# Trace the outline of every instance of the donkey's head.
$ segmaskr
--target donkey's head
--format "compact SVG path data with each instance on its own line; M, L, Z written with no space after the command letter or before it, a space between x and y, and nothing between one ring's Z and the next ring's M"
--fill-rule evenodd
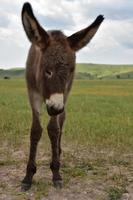
M31 42L41 54L39 62L40 62L39 67L40 74L41 80L43 87L43 95L46 100L47 110L50 115L56 115L62 112L64 108L64 103L66 99L67 94L70 89L73 77L75 66L75 53L89 43L97 31L104 18L100 14L96 19L91 25L84 29L79 31L68 37L67 37L60 31L47 31L42 28L37 20L34 15L30 3L25 3L22 10L22 20L24 28L28 38Z

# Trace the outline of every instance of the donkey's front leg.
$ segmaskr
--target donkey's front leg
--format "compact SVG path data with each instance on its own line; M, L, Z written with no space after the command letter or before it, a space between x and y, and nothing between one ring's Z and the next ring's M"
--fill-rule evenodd
M26 171L26 175L22 182L22 191L26 191L26 190L30 189L32 182L33 176L36 172L36 165L35 160L37 148L37 145L41 137L42 131L42 130L38 116L34 113L33 114L33 120L31 129L30 142L30 151L29 158Z
M43 102L43 100L41 96L37 93L35 91L29 90L29 98L32 110L32 124L30 138L30 149L29 158L26 171L26 175L22 182L22 191L26 191L27 190L31 187L33 175L36 173L36 165L35 161L37 148L37 145L41 137L42 133L42 129L40 123L40 118L39 120L41 106Z
M62 130L65 119L65 111L59 115L59 123L60 129L59 142L59 155L61 155L62 151L61 146L61 142Z
M60 161L59 144L60 128L58 120L58 116L57 116L52 117L51 118L48 125L47 130L48 128L48 134L51 142L52 152L52 162L50 163L50 167L52 171L53 175L53 183L55 187L57 187L61 188L62 186L62 180L61 176L59 172L60 166Z

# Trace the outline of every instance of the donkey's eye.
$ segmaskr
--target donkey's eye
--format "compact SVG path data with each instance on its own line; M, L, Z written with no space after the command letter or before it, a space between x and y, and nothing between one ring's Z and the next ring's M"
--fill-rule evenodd
M70 68L70 72L71 74L74 70L74 68Z
M46 77L51 78L53 74L53 72L49 70L46 70L45 73Z

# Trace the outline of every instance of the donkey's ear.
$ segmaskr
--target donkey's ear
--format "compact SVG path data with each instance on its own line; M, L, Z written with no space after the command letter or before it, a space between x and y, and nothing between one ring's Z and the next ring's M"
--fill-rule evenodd
M41 48L45 48L47 45L49 41L49 37L47 33L40 25L36 19L33 13L31 5L29 3L25 3L23 6L22 11L22 21L24 28L25 31L29 40L33 43Z
M75 51L77 51L84 47L84 46L88 44L93 37L97 31L101 23L103 22L104 18L102 15L99 15L93 23L88 27L72 35L67 38L71 48Z

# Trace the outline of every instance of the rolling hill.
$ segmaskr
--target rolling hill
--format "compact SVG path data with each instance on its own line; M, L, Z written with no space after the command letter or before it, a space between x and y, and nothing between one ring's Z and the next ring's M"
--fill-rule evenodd
M76 78L79 79L132 79L133 77L133 65L118 65L100 64L94 64L88 63L90 64L79 63L81 64L77 64L76 69ZM6 70L4 69L0 69L0 78L23 78L25 75L25 69L23 68L15 68Z
M78 79L78 76L85 77L85 79L88 75L88 78L93 79L112 79L123 78L130 79L128 78L133 78L133 65L117 65L101 64L77 64L77 72L76 76Z

